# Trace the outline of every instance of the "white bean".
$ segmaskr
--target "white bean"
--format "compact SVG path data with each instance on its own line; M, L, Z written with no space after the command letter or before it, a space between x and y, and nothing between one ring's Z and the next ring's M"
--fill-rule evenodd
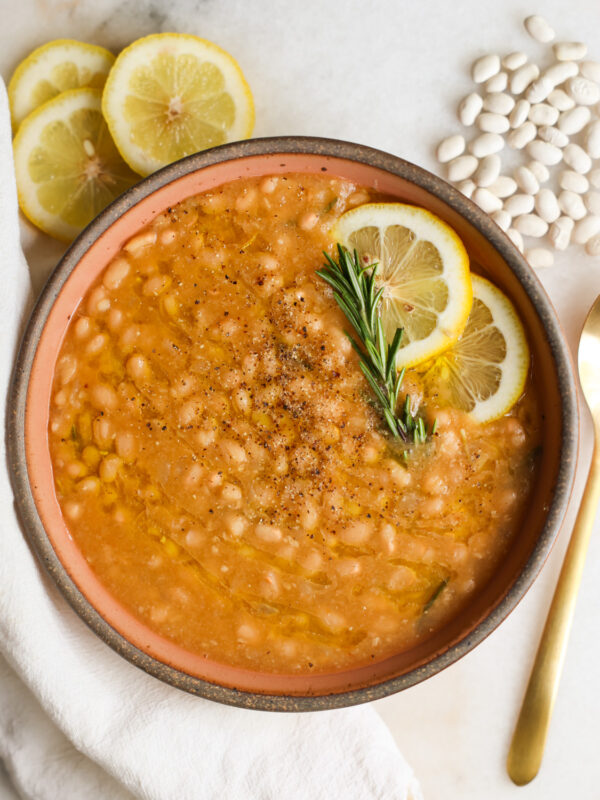
M528 144L534 140L536 135L536 127L532 122L528 121L511 131L507 138L507 142L510 147L514 149L523 149Z
M558 86L568 79L577 75L579 71L579 66L574 62L568 61L566 62L559 62L553 65L544 71L543 76L541 76L552 82L553 88Z
M543 125L548 126L554 125L557 121L559 116L559 111L547 103L537 103L532 105L529 112L529 118L534 124L539 126Z
M515 108L515 101L509 94L502 92L491 92L484 97L483 102L483 109L488 112L505 115L509 114Z
M527 56L524 52L520 51L516 51L510 53L502 59L502 66L510 71L515 70L524 65L527 61Z
M526 250L524 254L531 267L536 268L545 268L553 265L554 261L554 257L551 251L545 248L532 248L527 250Z
M582 197L580 195L568 190L564 190L559 194L558 199L559 205L564 214L574 220L582 219L587 213Z
M600 233L600 217L595 215L589 215L576 222L573 232L573 240L579 244L585 244L594 236Z
M537 65L530 63L526 63L512 73L510 80L510 90L513 95L520 95L525 91L532 81L536 80L540 73L539 67Z
M551 223L558 219L560 215L560 210L556 195L550 189L542 188L536 196L535 201L535 207L539 216L548 223Z
M588 191L583 197L586 207L591 214L595 215L600 216L600 192L596 191Z
M524 27L532 38L541 43L547 43L551 41L555 38L555 32L545 18L538 15L534 15L527 17L524 21Z
M548 166L551 166L559 163L563 157L563 151L551 144L538 140L534 140L527 145L527 151L531 158L539 162Z
M481 187L488 187L499 177L501 166L501 159L497 154L493 154L482 159L474 175L474 180L477 185Z
M585 176L572 170L565 170L560 173L559 180L559 185L561 189L582 194L588 191L589 187L589 181Z
M505 210L501 209L494 212L491 216L494 221L502 230L506 232L509 228L511 224L512 220L511 215Z
M570 78L567 84L567 92L577 104L585 106L593 105L600 100L600 88L595 82L581 76Z
M501 198L505 198L511 196L516 191L517 187L516 181L512 178L501 174L488 188L492 193Z
M562 149L569 143L569 137L557 128L549 125L544 125L538 129L538 135L540 139Z
M484 132L500 134L508 131L510 126L507 118L500 114L484 112L477 117L476 123L480 130Z
M450 181L455 182L464 180L470 177L475 171L478 165L478 160L472 155L462 155L449 162L448 167L448 177Z
M600 189L600 169L595 169L590 172L588 177L591 184L593 186Z
M537 180L539 184L541 184L549 180L550 172L547 167L539 162L534 160L528 163L527 167Z
M565 162L574 170L582 174L589 172L592 166L592 161L589 155L577 144L569 143L562 152Z
M457 184L457 189L464 195L470 199L473 193L476 188L476 185L474 181L470 179L465 179L467 180L462 181Z
M579 66L580 74L584 77L597 83L600 83L600 62L594 61L583 61Z
M494 54L488 54L475 61L472 67L472 78L475 83L483 83L500 71L500 59L498 55Z
M544 236L548 230L548 223L535 214L525 214L516 218L513 225L521 234L537 238Z
M539 103L546 99L554 88L554 85L551 80L545 77L541 77L533 82L529 86L526 94L526 98L530 103L535 104Z
M439 145L436 152L437 158L440 163L445 163L457 157L463 153L465 148L465 141L463 135L453 135L443 140Z
M481 209L487 213L490 213L502 209L502 202L498 197L491 193L488 189L479 187L475 190L472 197L473 201L479 205Z
M508 77L506 72L500 72L485 82L485 88L487 92L503 92L507 87L508 81Z
M588 241L585 246L586 253L591 256L597 257L600 256L600 234L597 234Z
M574 108L575 104L574 100L562 89L554 89L550 94L548 98L548 102L560 111L566 111Z
M474 156L478 158L482 158L502 150L504 146L504 141L503 137L496 133L483 133L470 142L469 149Z
M584 58L587 53L587 45L580 42L558 42L553 45L553 50L556 58L560 61L578 61Z
M504 204L504 209L513 217L515 217L530 213L534 208L535 203L533 195L528 194L515 194L507 199Z
M526 194L533 195L539 191L539 182L531 170L527 167L523 166L518 166L514 172L514 177L517 184Z
M464 126L468 127L474 124L475 120L482 109L483 105L483 100L479 94L475 93L471 93L462 100L458 108L458 115L459 119Z
M530 104L526 99L519 99L516 103L513 110L509 116L509 121L512 128L518 128L527 120L530 108Z
M569 245L574 225L574 220L567 216L561 216L550 226L549 233L549 238L555 249L560 250L565 250Z
M600 120L596 120L589 124L584 133L584 143L586 151L591 158L596 159L600 158Z
M507 230L507 235L511 240L516 247L523 253L524 245L523 239L519 231L512 227Z
M557 123L557 127L565 134L570 135L577 133L583 129L587 124L591 117L590 109L584 106L578 106L566 111L562 112Z

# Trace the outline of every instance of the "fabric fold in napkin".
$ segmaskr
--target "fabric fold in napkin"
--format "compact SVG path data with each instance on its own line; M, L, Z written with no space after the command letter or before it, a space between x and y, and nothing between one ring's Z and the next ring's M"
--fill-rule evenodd
M186 694L144 674L111 651L76 616L42 570L26 542L16 517L3 440L0 467L0 499L2 510L0 542L0 755L20 797L41 800L123 800L140 797L150 800L316 800L320 798L417 800L422 796L413 773L397 749L391 735L375 711L367 706L344 710L301 714L281 714L229 708ZM0 81L0 242L4 288L0 296L0 400L3 416L13 360L30 293L29 272L19 242L18 214L12 159L9 111L4 86Z

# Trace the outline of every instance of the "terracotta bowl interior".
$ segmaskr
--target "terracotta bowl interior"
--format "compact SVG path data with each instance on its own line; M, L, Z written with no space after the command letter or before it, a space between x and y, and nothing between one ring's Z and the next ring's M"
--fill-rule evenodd
M248 156L214 164L175 178L127 209L111 226L90 244L65 282L52 305L37 346L26 398L25 442L29 482L39 517L58 560L81 595L75 608L86 600L116 634L106 636L114 647L121 637L134 647L117 647L129 658L145 667L159 661L154 673L176 684L175 674L186 676L183 687L206 695L204 682L259 695L309 697L342 693L384 685L388 681L407 675L404 686L417 681L458 657L498 624L498 617L484 630L477 627L499 607L512 589L517 594L508 605L513 606L540 567L558 527L555 521L539 554L535 554L555 492L563 445L563 407L556 364L548 333L526 289L500 253L472 222L482 215L472 207L472 220L431 191L379 167L350 159L303 153ZM448 222L466 243L473 264L510 296L526 326L534 361L544 416L544 452L540 475L518 537L490 582L450 624L412 650L353 670L313 676L271 675L225 666L186 651L149 630L114 599L95 576L68 533L55 496L47 440L48 412L53 370L65 329L87 288L126 240L165 209L190 196L242 177L292 172L327 173L372 187L399 200L425 206ZM368 691L328 705L340 705L375 696ZM236 703L234 695L216 698ZM438 668L421 670L434 661ZM446 194L453 191L439 180ZM462 641L460 652L450 650ZM502 616L511 609L504 606ZM527 564L528 576L522 579ZM505 238L505 248L512 247Z

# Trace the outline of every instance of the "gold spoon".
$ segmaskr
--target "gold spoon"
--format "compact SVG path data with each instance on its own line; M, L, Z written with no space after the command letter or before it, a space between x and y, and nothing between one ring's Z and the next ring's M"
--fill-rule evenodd
M598 297L587 316L579 343L578 363L581 386L592 416L594 431L594 446L590 469L582 500L538 649L508 755L507 766L508 774L516 785L525 785L536 776L540 767L565 655L579 587L591 532L600 497L600 375L600 297Z

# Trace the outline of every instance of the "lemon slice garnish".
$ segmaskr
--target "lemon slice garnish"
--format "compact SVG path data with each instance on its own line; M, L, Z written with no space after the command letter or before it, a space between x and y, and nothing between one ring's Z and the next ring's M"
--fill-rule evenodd
M383 327L387 340L391 342L397 328L403 328L404 332L397 360L398 367L415 365L446 349L456 341L464 329L472 304L472 293L468 256L460 239L450 227L436 216L422 208L398 203L374 203L360 206L343 214L332 231L335 238L350 250L357 250L362 264L378 263L376 284L384 289L380 310Z
M59 39L46 44L36 49L18 65L8 85L8 93L14 129L16 129L27 115L38 107L62 92L77 88L88 87L101 89L115 60L114 55L104 48L70 39Z
M249 87L238 65L230 55L213 43L191 35L166 33L153 35L137 40L119 55L106 83L103 96L103 111L113 137L124 159L139 174L146 175L167 164L206 148L249 137L254 125L254 105Z
M101 94L100 90L83 88L62 93L32 112L22 123L13 142L17 185L20 206L27 217L38 227L53 236L68 241L75 237L104 207L139 179L122 160L111 138L101 112Z
M436 396L436 402L441 406L446 405L466 411L476 422L487 422L503 416L517 401L523 392L529 368L530 357L526 336L521 322L511 302L498 288L482 277L473 274L472 279L474 299L472 309L461 337L453 346L427 364L419 366L418 371L423 370L423 377L429 396Z

